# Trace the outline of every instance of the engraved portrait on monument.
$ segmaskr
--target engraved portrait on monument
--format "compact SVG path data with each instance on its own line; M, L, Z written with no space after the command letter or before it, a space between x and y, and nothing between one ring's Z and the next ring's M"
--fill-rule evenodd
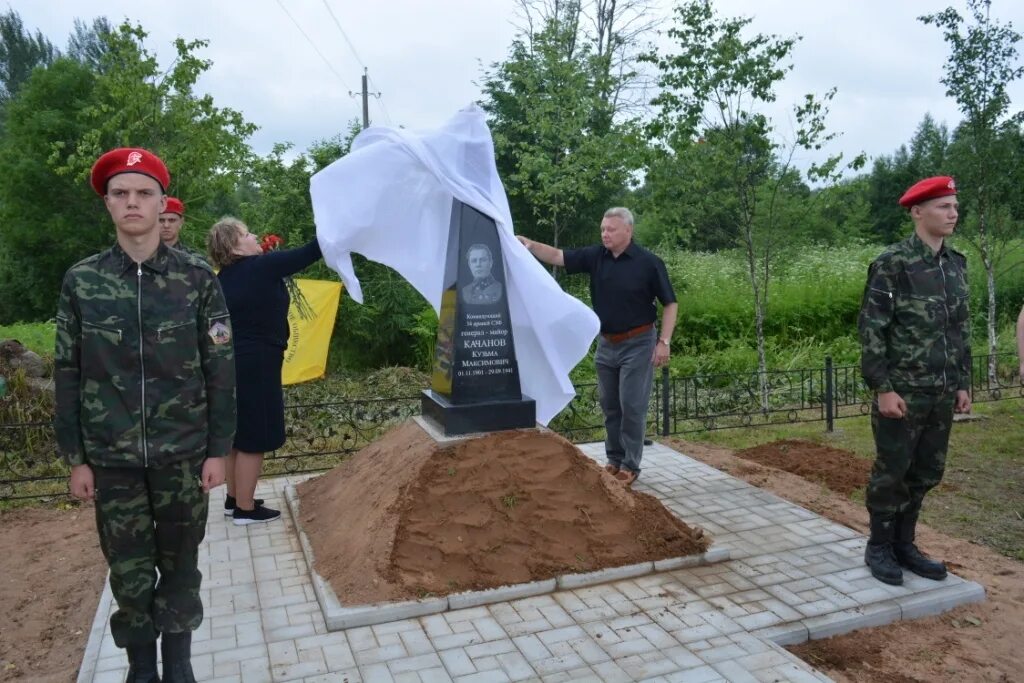
M494 261L491 250L485 243L474 243L466 251L466 258L473 281L462 288L461 293L464 302L468 304L494 304L500 301L503 294L503 285L493 277L492 272Z

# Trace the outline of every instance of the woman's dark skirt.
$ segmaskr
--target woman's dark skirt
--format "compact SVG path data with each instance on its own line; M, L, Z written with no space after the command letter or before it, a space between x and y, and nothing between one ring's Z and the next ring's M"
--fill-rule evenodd
M284 409L281 377L284 349L264 344L235 346L237 421L234 449L251 453L263 453L279 449L285 442Z

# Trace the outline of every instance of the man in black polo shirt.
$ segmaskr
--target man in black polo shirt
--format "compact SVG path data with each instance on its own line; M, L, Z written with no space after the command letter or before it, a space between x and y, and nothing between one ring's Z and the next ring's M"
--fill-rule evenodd
M631 485L640 472L646 418L653 378L653 368L668 363L671 336L675 325L677 310L676 300L663 260L632 241L634 217L628 209L618 207L607 210L601 224L601 244L577 249L563 250L519 236L519 241L538 259L550 265L564 266L568 274L586 272L590 274L590 290L593 307L600 320L601 332L595 357L601 406L605 417L607 470L627 485ZM655 327L657 313L654 299L659 299L663 307L662 331L660 337Z

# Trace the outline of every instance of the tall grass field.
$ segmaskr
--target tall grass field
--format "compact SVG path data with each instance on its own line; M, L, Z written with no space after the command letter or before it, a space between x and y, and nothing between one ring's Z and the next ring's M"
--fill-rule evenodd
M768 368L779 369L821 366L827 354L838 364L855 364L860 360L856 323L869 264L885 247L872 244L850 244L841 246L804 247L796 252L779 254L769 281L765 327ZM745 372L757 366L753 299L746 259L740 252L695 253L693 252L662 253L679 301L679 319L674 337L672 371L681 375L721 372ZM1024 300L1024 268L1015 268L997 278L999 346L1001 351L1015 350L1013 324ZM985 273L979 258L968 250L972 318L975 353L980 354L986 351L985 314Z
M804 246L777 254L769 283L765 324L767 361L770 369L786 369L821 366L828 355L840 366L858 363L857 317L869 263L885 248L881 245L855 242L840 246ZM749 371L757 366L753 303L747 265L743 254L736 250L711 253L661 250L679 302L679 318L674 336L671 369L675 376ZM1013 324L1024 300L1024 267L1014 268L997 276L999 351L1015 351ZM968 256L975 354L984 354L987 348L985 325L985 272L975 252L964 248ZM52 355L55 328L52 321L0 326L0 339L15 338L39 354ZM589 304L588 280L585 275L561 276L562 287ZM345 318L358 315L353 302L345 300L340 310L336 336L345 334ZM593 380L593 364L584 360L573 374L576 381ZM432 339L431 330L421 330L416 338ZM363 368L360 374L375 368Z

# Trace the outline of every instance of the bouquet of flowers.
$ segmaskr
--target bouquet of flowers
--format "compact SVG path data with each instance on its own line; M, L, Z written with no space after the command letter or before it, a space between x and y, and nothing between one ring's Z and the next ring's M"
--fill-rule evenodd
M262 238L260 243L262 251L265 253L275 250L284 243L283 239L275 234L269 233Z
M284 277L284 282L292 302L295 304L297 314L304 320L311 320L314 316L314 312L298 285L291 276ZM271 233L264 236L260 242L261 249L265 253L276 250L284 244L284 240L280 236Z

